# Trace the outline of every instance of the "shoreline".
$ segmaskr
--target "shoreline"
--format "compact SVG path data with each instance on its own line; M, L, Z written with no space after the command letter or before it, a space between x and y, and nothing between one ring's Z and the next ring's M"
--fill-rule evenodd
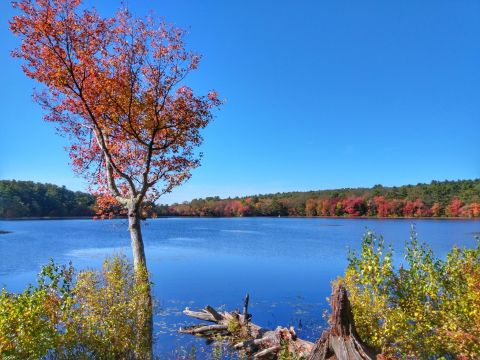
M165 215L167 216L149 217L143 220L147 220L166 218L206 218L213 219L258 218L272 218L317 219L356 220L354 219L365 220L371 219L384 220L454 220L452 221L461 220L476 220L480 221L480 217L448 217L444 216L440 217L380 217L358 216L350 216L352 217L344 216L229 216L185 216ZM0 218L0 221L24 221L41 220L45 221L52 220L92 220L101 221L119 219L127 219L127 216L116 216L110 219L107 218L103 219L94 219L93 216L80 216L76 217L26 217L4 218Z

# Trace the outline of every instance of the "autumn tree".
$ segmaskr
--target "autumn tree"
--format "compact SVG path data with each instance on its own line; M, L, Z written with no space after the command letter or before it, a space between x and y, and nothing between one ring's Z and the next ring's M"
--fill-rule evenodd
M431 209L431 213L433 217L439 217L441 214L442 209L440 204L437 202L436 202L432 205Z
M34 98L48 111L45 119L54 123L59 132L69 137L71 144L69 151L74 170L88 178L92 192L99 196L99 205L106 207L117 203L127 213L135 268L146 265L140 221L142 206L145 202L152 202L189 178L192 169L199 165L200 157L196 150L202 139L200 132L212 118L212 110L220 104L214 90L204 96L195 95L191 88L183 85L185 77L198 66L201 57L185 49L184 31L152 18L134 18L127 9L120 9L114 17L101 17L95 10L83 9L80 0L20 0L12 4L20 13L10 21L10 29L21 39L21 45L12 55L24 60L23 69L26 75L43 85L41 90L35 92Z
M384 196L377 196L373 198L376 206L377 216L378 217L388 217L390 209L388 201Z
M204 96L197 95L182 83L187 75L198 67L200 57L185 49L184 31L152 18L134 18L127 9L120 9L114 17L103 18L94 10L82 9L81 0L20 0L12 4L20 13L10 21L10 29L21 39L21 46L13 52L13 56L24 59L23 68L26 75L43 85L34 97L47 111L46 120L54 123L59 132L67 136L71 142L69 152L74 170L88 178L91 191L98 196L98 205L105 207L119 205L128 216L135 272L149 289L144 248L140 223L142 208L145 203L151 203L190 177L192 169L199 165L200 157L196 150L202 139L200 132L212 118L212 109L221 105L214 90ZM151 295L149 290L143 306L150 315L138 336L138 343L147 339L151 345L153 323ZM139 358L152 358L151 349L150 354ZM146 318L142 313L137 318Z
M355 198L349 198L344 200L344 210L347 215L355 217L356 216L361 216L365 214L366 210L366 205L364 199L361 197L357 197Z
M446 212L449 216L453 217L457 217L461 215L461 209L463 205L464 205L462 201L457 198L454 198L448 205L446 208Z
M317 206L317 200L315 199L307 199L305 207L305 215L308 216L314 216L319 215L316 210Z
M471 216L475 217L479 217L480 215L480 203L471 203L470 206Z

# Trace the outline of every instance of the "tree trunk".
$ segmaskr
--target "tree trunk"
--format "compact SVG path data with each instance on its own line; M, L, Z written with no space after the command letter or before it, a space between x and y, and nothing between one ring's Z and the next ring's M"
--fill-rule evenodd
M140 210L137 204L134 203L128 207L128 211L129 229L131 237L131 244L133 256L134 266L135 270L139 270L142 266L147 268L143 241L141 229L141 225Z
M143 241L141 229L141 225L140 208L139 204L132 202L128 207L128 212L129 228L131 239L131 243L136 281L144 282L147 289L146 294L146 298L140 300L139 313L137 318L139 329L137 336L137 344L136 359L153 359L153 306L150 283L146 261Z

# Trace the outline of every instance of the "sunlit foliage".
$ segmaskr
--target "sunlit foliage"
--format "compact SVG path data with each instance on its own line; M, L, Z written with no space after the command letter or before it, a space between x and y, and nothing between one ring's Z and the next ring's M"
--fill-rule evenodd
M13 51L12 55L23 60L22 68L26 75L42 85L33 98L46 110L45 120L54 123L59 133L67 136L70 140L69 152L73 169L87 179L94 194L114 199L125 208L133 201L138 205L145 201L152 201L189 178L191 170L199 165L200 157L196 148L203 140L200 132L213 118L213 109L220 106L216 91L201 95L185 84L185 79L200 64L200 56L186 49L184 31L152 16L145 18L133 16L124 5L113 16L103 17L93 8L85 8L81 0L19 0L11 2L17 12L9 23L11 31L20 39L20 46Z
M385 187L378 185L368 189L364 188L327 190L304 192L281 193L253 196L231 199L221 199L217 197L212 197L204 199L195 199L190 202L168 206L157 206L156 211L162 215L197 216L317 216L356 217L363 216L385 218L410 217L480 217L480 180L460 180L458 181L433 181L429 184L408 185L399 187Z
M131 265L122 257L106 258L101 271L88 270L78 273L76 278L72 267L58 266L52 262L43 268L38 277L38 284L27 288L22 294L8 293L4 288L0 296L0 359L38 359L48 355L49 358L64 359L117 359L142 358L141 354L149 353L151 344L145 343L146 336L142 333L145 321L150 321L149 295L145 271L134 271Z
M59 186L51 184L46 184L29 181L0 180L0 218L25 217L62 217L85 216L93 216L94 212L95 199L92 195L79 191L75 192Z
M204 199L195 199L190 202L168 206L156 205L152 202L144 202L141 213L142 217L169 215L188 216L227 216L231 217L254 216L330 216L356 217L361 216L398 218L396 217L480 217L480 180L464 180L460 181L448 181L389 188L378 186L368 189L345 189L263 195L231 199L221 199L217 196ZM47 184L0 180L0 217L59 216L76 216L83 215L94 216L99 209L102 217L122 214L122 209L112 198L104 197L97 199L97 205L92 195L80 192L70 192L66 189ZM104 213L106 208L110 209L109 214Z
M392 250L386 248L382 238L369 231L364 236L359 254L350 253L349 264L344 280L348 289L357 328L362 339L385 354L402 358L419 358L424 359L441 356L478 358L480 354L480 243L473 249L452 248L445 259L437 258L426 244L420 244L413 228L410 239L405 248L405 261L397 270L392 260Z

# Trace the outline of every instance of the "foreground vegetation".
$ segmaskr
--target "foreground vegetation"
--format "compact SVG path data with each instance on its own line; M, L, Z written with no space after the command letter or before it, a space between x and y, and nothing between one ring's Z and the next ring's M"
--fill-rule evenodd
M105 259L102 271L83 271L75 275L72 266L58 266L51 262L41 270L36 287L31 285L22 294L12 294L3 289L0 295L0 358L5 360L14 359L39 359L45 357L52 359L147 359L152 346L143 340L149 338L143 335L144 323L150 319L148 308L149 290L144 281L146 273L134 272L132 266L123 258Z
M449 358L480 359L480 241L474 249L453 248L444 259L437 258L426 244L420 244L413 229L410 240L406 245L404 264L396 267L392 259L392 250L385 247L383 239L368 231L363 239L360 254L350 253L349 266L343 279L349 294L357 330L361 338L369 345L389 357L407 359L428 359Z

